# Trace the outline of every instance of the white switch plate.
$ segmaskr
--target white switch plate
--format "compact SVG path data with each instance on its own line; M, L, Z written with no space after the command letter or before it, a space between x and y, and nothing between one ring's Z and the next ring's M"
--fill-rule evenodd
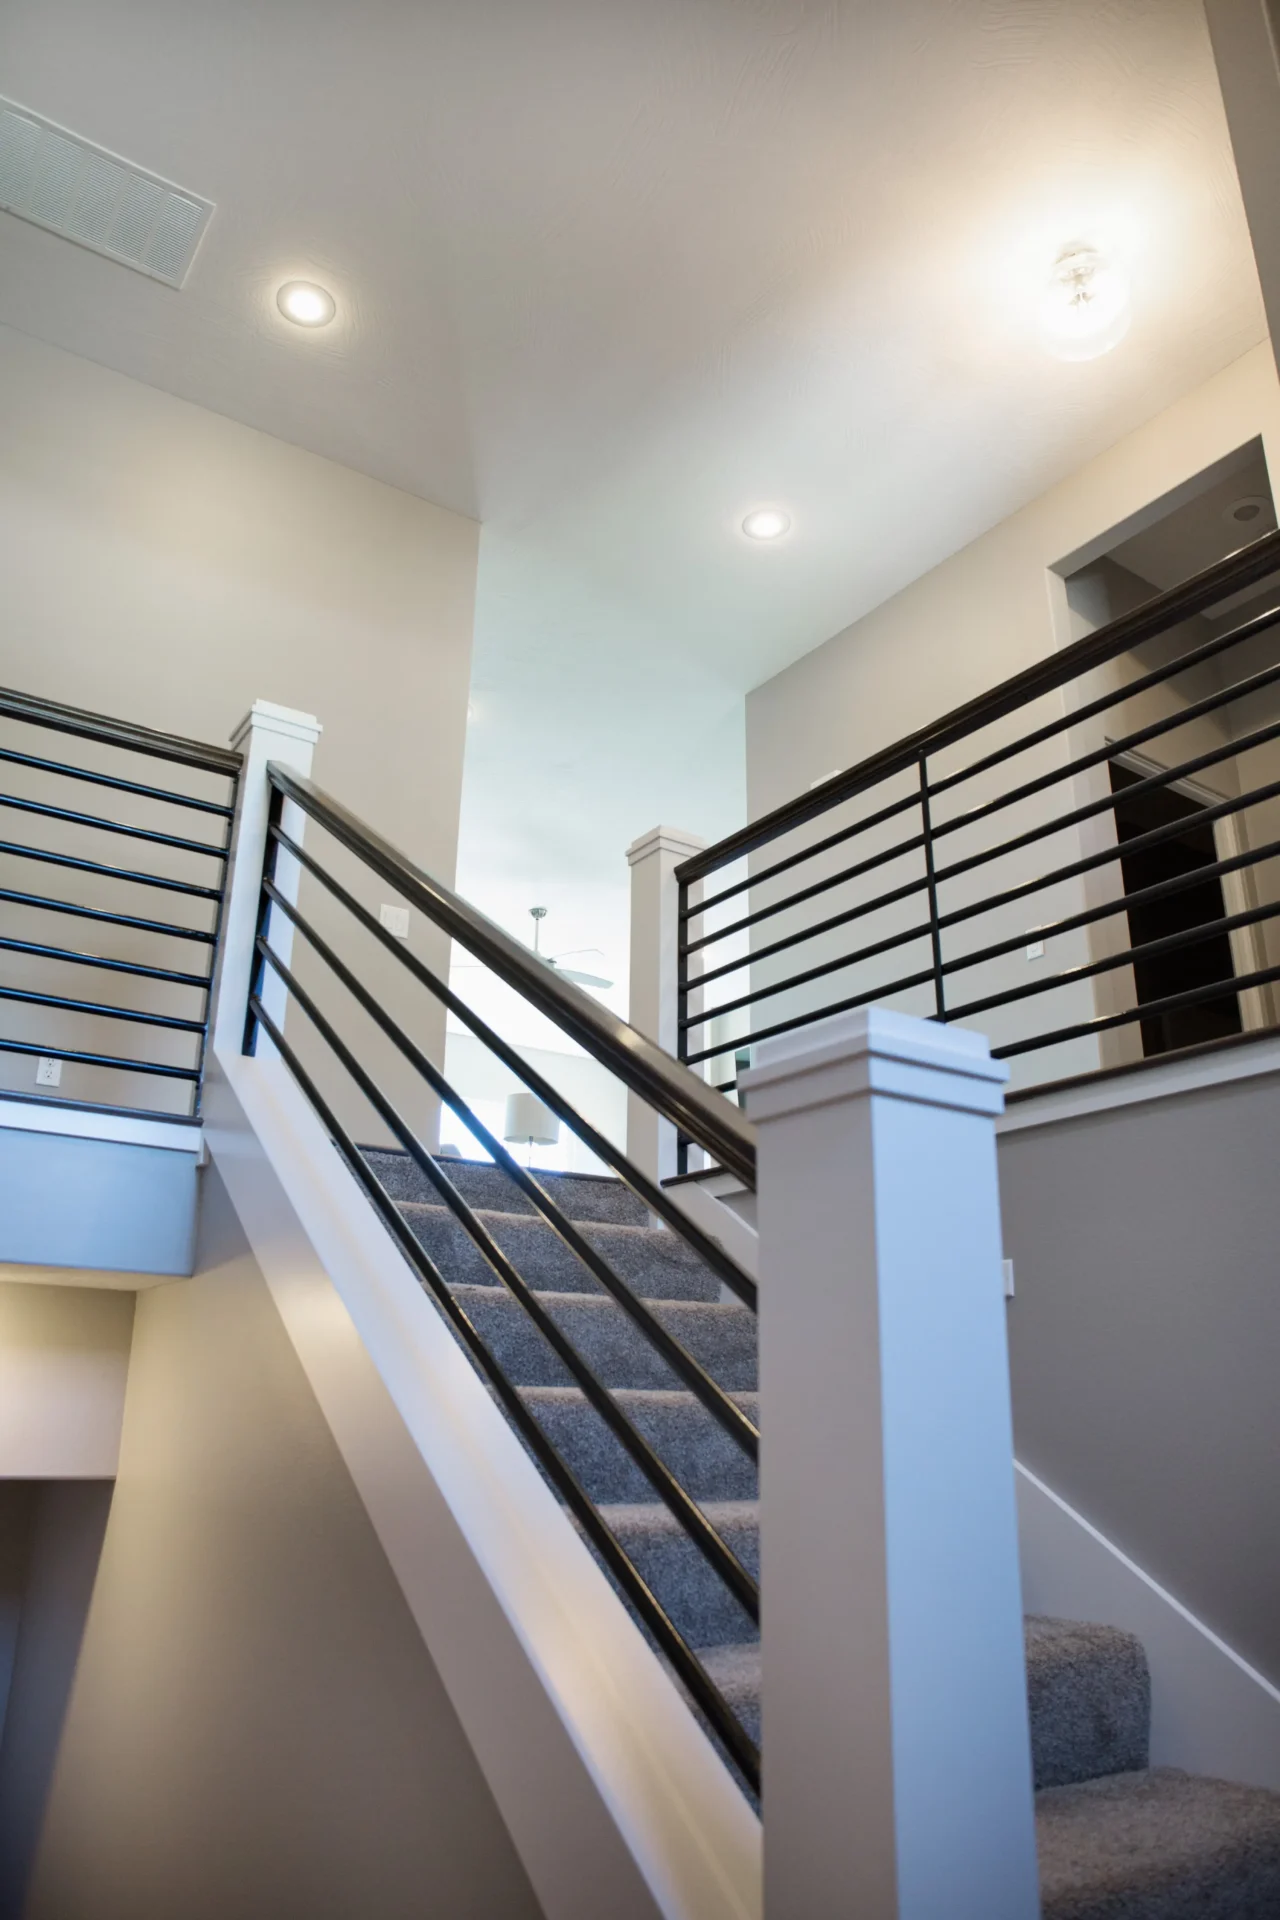
M1004 1297L1011 1300L1015 1294L1014 1271L1014 1264L1012 1260L1006 1258L1002 1262L1004 1290Z
M38 1060L36 1075L36 1085L57 1087L61 1083L62 1061L53 1057L41 1056Z
M1025 956L1028 961L1032 961L1045 957L1045 944L1043 939L1032 938L1027 945L1025 951ZM1033 936L1039 933L1039 928L1027 928L1027 934Z
M384 903L380 907L379 917L381 925L395 937L407 940L409 936L410 920L410 911L407 907Z

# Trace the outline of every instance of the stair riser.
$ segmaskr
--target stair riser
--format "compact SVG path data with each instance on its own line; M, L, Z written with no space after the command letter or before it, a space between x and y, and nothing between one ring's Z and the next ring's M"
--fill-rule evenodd
M685 1252L671 1233L629 1227L588 1225L583 1235L632 1292L643 1298L717 1301L720 1290L719 1281ZM602 1284L547 1223L532 1217L481 1211L477 1218L526 1283L541 1291L599 1293ZM441 1208L401 1202L401 1211L416 1237L451 1284L501 1285L490 1263L459 1221Z
M618 1180L546 1173L534 1170L534 1177L570 1218L579 1221L611 1222L643 1227L649 1225L648 1209ZM535 1213L535 1209L518 1186L498 1167L483 1163L465 1162L443 1155L440 1163L444 1172L470 1205L514 1213ZM438 1191L407 1154L370 1149L364 1156L393 1200L437 1204Z
M656 1404L649 1396L624 1393L618 1397L621 1409L690 1494L697 1500L754 1500L758 1491L754 1464L692 1396L671 1396L672 1403ZM536 1393L529 1399L539 1423L595 1501L620 1503L647 1501L656 1497L648 1479L582 1396L541 1396ZM745 1409L753 1420L757 1417L753 1398Z
M603 1386L676 1390L681 1384L616 1304L606 1299L559 1295L546 1297L549 1312ZM727 1391L753 1391L758 1384L754 1318L746 1308L696 1303L664 1303L655 1315ZM498 1287L458 1287L454 1293L510 1379L518 1386L567 1386L575 1383L512 1297Z

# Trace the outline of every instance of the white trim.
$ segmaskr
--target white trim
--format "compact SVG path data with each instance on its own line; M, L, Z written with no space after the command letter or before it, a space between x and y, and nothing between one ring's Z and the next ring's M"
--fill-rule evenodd
M183 1281L190 1276L173 1273L121 1271L115 1270L0 1263L0 1284L16 1284L134 1292Z
M1018 1486L1024 1599L1029 1611L1112 1625L1135 1634L1143 1642L1152 1676L1151 1762L1280 1790L1280 1691L1127 1555L1026 1467L1015 1461Z
M1179 1056L1126 1073L1045 1092L1014 1103L996 1123L998 1136L1129 1106L1280 1072L1280 1034L1272 1038L1236 1044L1207 1055L1184 1058Z
M201 1156L203 1149L203 1129L150 1118L93 1111L9 1096L0 1098L0 1128L160 1148Z

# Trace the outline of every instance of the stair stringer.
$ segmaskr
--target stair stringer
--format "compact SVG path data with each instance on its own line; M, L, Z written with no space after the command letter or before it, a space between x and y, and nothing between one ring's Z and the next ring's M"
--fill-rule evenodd
M759 1920L762 1899L760 1822L465 1357L282 1063L215 1052L206 1093L206 1140L280 1315L549 1920Z

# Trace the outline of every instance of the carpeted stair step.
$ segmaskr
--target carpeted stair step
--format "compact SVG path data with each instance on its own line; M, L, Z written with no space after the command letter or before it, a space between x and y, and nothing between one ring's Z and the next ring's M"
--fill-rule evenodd
M671 1231L640 1226L591 1223L582 1225L583 1236L636 1295L651 1299L719 1300L720 1282ZM532 1214L476 1208L478 1220L528 1284L542 1291L598 1293L602 1285L546 1221ZM418 1240L451 1284L500 1285L499 1278L459 1220L442 1206L402 1200L397 1206Z
M1048 1789L1037 1796L1037 1832L1043 1920L1275 1920L1280 1914L1280 1794L1163 1769L1115 1774L1085 1783Z
M677 1389L679 1381L617 1303L605 1295L547 1293L540 1296L544 1306L603 1385L612 1388ZM757 1387L756 1317L744 1305L694 1301L652 1302L655 1317L727 1392L754 1391ZM519 1386L570 1386L574 1381L512 1295L500 1287L463 1285L452 1291L512 1382Z
M647 1227L650 1217L647 1209L619 1179L605 1176L558 1174L535 1169L532 1175L570 1219ZM536 1209L521 1189L498 1165L441 1156L440 1167L470 1206L512 1213L536 1213ZM406 1152L370 1148L363 1150L366 1161L393 1200L439 1204L439 1193Z
M753 1501L757 1493L757 1473L751 1460L690 1391L616 1390L614 1400L690 1494L699 1501ZM524 1389L525 1400L559 1452L596 1503L641 1503L656 1498L651 1484L579 1389L541 1387ZM741 1392L732 1397L753 1422L758 1422L758 1394Z
M1150 1694L1146 1657L1137 1638L1115 1629L1029 1615L1024 1624L1029 1713L1035 1785L1039 1789L1086 1782L1100 1776L1143 1769L1148 1761ZM756 1741L760 1739L760 1648L757 1640L713 1648L704 1655L704 1663Z
M652 1502L602 1506L602 1516L686 1640L697 1649L745 1642L755 1629L704 1557L666 1507ZM755 1501L703 1502L699 1503L710 1522L749 1572L759 1577L759 1511Z
M1038 1789L1078 1783L1103 1775L1134 1772L1148 1766L1151 1687L1145 1653L1135 1636L1111 1627L1033 1616L1026 1620L1026 1660L1035 1783Z

